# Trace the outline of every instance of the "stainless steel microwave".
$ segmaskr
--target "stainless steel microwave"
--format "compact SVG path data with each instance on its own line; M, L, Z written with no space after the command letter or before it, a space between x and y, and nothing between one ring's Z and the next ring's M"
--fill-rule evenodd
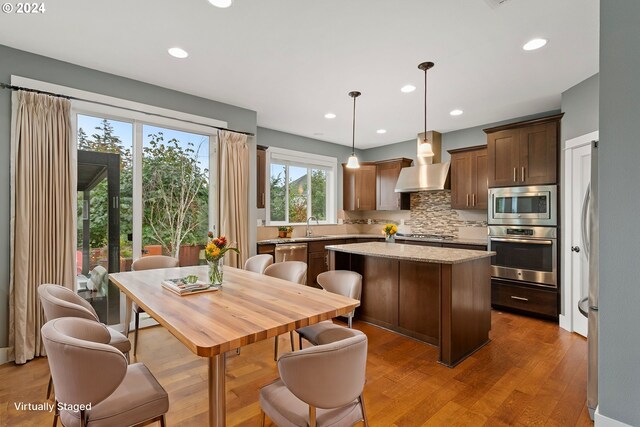
M557 226L557 185L548 185L546 186L536 186L493 188L489 190L488 223L494 225L526 225Z

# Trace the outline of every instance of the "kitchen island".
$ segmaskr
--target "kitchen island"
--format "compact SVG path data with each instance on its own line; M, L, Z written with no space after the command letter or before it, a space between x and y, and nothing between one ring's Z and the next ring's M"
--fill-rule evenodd
M351 270L363 275L361 306L356 312L356 318L400 333L439 347L439 362L451 368L489 342L491 319L490 257L496 253L485 251L419 246L393 243L371 242L328 246L330 268L337 270Z

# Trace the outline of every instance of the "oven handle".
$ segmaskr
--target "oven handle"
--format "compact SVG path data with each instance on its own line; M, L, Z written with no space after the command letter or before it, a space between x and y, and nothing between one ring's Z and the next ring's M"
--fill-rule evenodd
M523 239L519 239L503 238L491 237L490 240L493 241L504 242L511 243L509 242L518 243L522 243L540 245L553 245L553 241L551 240L545 240Z

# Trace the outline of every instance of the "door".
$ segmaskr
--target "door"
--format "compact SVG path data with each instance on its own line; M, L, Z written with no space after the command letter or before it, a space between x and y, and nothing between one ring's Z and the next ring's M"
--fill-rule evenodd
M472 191L473 194L472 199L472 205L474 209L488 209L488 180L487 176L488 172L488 160L487 149L483 150L479 150L471 153L472 186L473 186Z
M452 209L468 209L472 206L471 201L473 191L472 186L472 180L473 182L471 162L472 153L468 152L456 153L452 155L451 162L451 193L452 197L451 204Z
M571 253L570 264L572 280L572 302L571 300L573 331L587 337L587 318L582 315L577 308L582 295L587 295L589 279L588 250L584 242L588 239L588 214L590 190L591 164L591 145L585 145L571 150L572 174L569 186L572 190L571 203Z
M371 211L376 210L376 165L361 165L355 174L356 200L356 210L367 211Z
M517 185L520 181L518 173L518 169L520 165L518 150L520 130L518 129L499 131L488 135L488 144L489 168L488 181L489 187L496 187Z
M528 185L556 184L557 154L557 122L538 125L522 128L520 132L519 143L519 167L516 174L520 183Z

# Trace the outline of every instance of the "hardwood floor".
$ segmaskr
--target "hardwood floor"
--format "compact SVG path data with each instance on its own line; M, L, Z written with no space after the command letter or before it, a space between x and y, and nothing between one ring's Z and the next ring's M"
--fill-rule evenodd
M566 332L553 323L502 312L492 311L492 342L453 369L438 365L436 348L361 322L355 322L354 327L366 333L369 338L367 377L364 395L370 426L592 426L586 407L587 349L586 340L577 335ZM169 426L206 426L207 390L205 360L195 356L162 327L141 330L137 361L145 363L169 393L170 405L167 421ZM258 389L277 378L277 368L272 359L272 339L244 347L240 356L229 354L227 369L227 424L231 426L260 426ZM21 366L7 364L0 366L0 426L28 426L51 425L52 414L45 412L20 412L15 409L14 402L42 403L45 399L49 371L46 358L40 358ZM288 348L288 335L281 337L281 349Z

